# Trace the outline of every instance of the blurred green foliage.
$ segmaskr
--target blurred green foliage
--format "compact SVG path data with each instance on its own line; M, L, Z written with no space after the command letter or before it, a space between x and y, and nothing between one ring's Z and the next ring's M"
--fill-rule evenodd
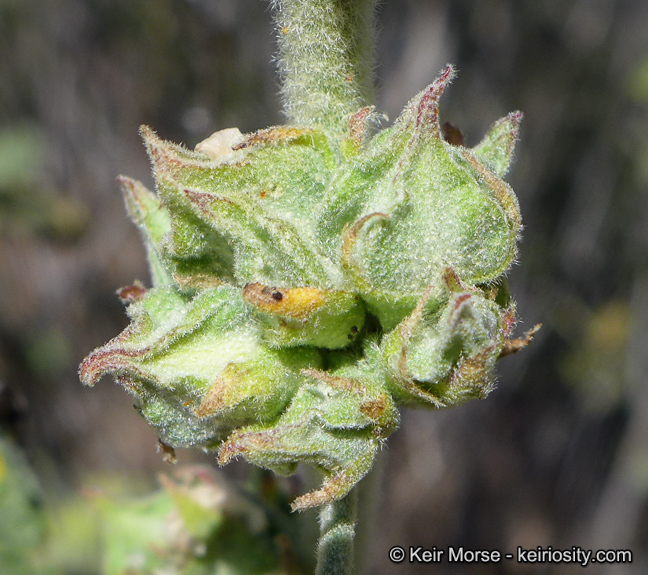
M627 357L627 345L633 331L631 310L627 301L613 300L605 303L585 316L584 321L579 321L581 333L576 336L573 351L565 357L562 366L566 381L574 385L588 407L602 413L618 408L625 396L625 384Z
M79 238L85 230L89 214L85 204L57 192L43 184L43 165L46 149L44 134L31 124L23 124L15 127L0 131L0 233L33 232L46 235L54 239L71 240Z
M161 476L162 489L143 497L109 495L101 491L87 492L81 497L76 494L45 506L42 493L24 457L12 442L0 437L0 574L5 575L59 575L69 573L100 573L107 575L250 575L296 573L298 556L288 535L277 530L276 516L289 513L287 504L274 510L254 502L247 494L234 488L216 471L200 466L177 468L173 476ZM114 491L116 485L109 481L108 485Z
M12 442L5 437L0 436L0 572L4 575L31 575L37 573L38 553L46 532L46 521L41 492L37 482L24 457Z

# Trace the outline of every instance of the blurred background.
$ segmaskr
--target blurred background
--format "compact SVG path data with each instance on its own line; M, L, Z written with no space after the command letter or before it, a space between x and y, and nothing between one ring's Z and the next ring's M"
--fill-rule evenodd
M521 319L520 333L538 323L544 324L530 348L499 363L499 388L487 400L442 412L408 411L381 456L378 498L364 552L368 573L565 574L581 570L561 565L520 566L510 561L491 566L389 564L387 552L394 545L515 551L517 546L633 550L633 564L588 567L587 573L628 575L648 572L648 3L638 0L385 0L380 3L376 69L378 105L391 118L450 61L460 73L442 99L441 115L462 129L469 147L477 143L491 122L517 108L525 114L516 161L507 178L519 197L525 228L518 263L508 275ZM157 474L167 468L156 448L156 437L132 407L132 399L107 378L92 391L79 384L76 367L90 351L122 331L128 321L114 290L138 279L148 283L147 265L138 232L127 217L115 177L123 173L153 186L148 160L137 132L141 123L151 125L162 137L192 146L218 129L236 126L245 132L282 122L273 62L274 40L268 2L257 0L0 0L0 426L21 448L38 481L38 499L55 508L64 500L83 508L83 493L111 482L132 495L155 489ZM64 574L99 573L96 547L74 548L58 559ZM59 520L72 538L87 516L60 511ZM215 462L213 457L180 449L179 462ZM237 463L225 472L243 478L250 467Z

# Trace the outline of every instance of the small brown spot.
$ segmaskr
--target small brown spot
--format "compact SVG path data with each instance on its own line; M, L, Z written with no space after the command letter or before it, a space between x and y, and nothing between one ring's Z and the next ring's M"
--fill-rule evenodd
M442 134L445 141L452 145L459 146L465 146L463 134L460 129L451 123L447 121L442 124Z
M470 293L464 293L466 294L462 294L457 297L454 303L454 310L460 309L461 305L472 297Z
M374 109L372 106L368 106L362 108L351 117L347 125L348 133L348 139L353 143L355 147L359 149L362 145L368 118Z
M369 418L373 420L376 420L383 414L387 407L387 402L384 396L382 395L377 398L372 400L367 400L363 402L360 406L360 411Z
M261 191L259 195L260 195L260 198L265 198L267 193L266 190L262 190L264 191Z
M350 333L357 334L358 332L358 327L356 326L352 326L350 330L352 332Z
M289 31L289 28L284 26L283 28L282 26L281 32L283 35L287 35Z
M164 462L168 464L173 464L177 463L177 459L175 451L173 447L164 443L161 439L158 438L158 451L162 453L162 457Z
M146 290L140 282L137 281L132 285L120 288L117 292L117 294L121 301L125 303L131 303L142 299L146 294Z
M283 298L283 294L279 291L274 291L273 293L272 291L271 297L276 301L281 301Z
M352 74L350 74L346 76L345 79L346 82L352 82L354 78L354 75Z

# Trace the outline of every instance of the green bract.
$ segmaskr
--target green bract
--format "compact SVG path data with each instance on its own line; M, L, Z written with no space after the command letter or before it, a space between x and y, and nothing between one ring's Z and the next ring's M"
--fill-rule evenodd
M221 464L239 455L258 465L289 475L302 462L318 466L326 474L322 488L298 498L295 509L313 506L342 498L370 470L375 453L399 422L397 403L441 408L484 396L493 388L493 365L504 351L515 319L503 276L515 257L520 221L517 199L502 178L510 163L522 114L515 112L495 123L482 142L473 149L445 140L438 116L438 100L454 72L449 65L439 78L409 103L394 125L372 136L373 108L362 108L350 117L346 136L307 126L279 126L243 136L236 128L218 132L191 151L160 139L148 128L141 129L154 167L157 196L129 178L122 178L127 208L145 238L154 286L146 290L139 283L119 291L133 323L119 336L90 355L81 366L81 378L88 386L110 373L138 399L142 413L167 445L218 449Z

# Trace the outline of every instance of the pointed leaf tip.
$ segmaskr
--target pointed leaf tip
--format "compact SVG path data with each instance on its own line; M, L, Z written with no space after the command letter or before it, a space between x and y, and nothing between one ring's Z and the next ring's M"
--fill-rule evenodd
M144 141L145 146L151 162L152 162L154 170L157 170L163 162L164 155L163 152L164 143L162 139L158 137L155 131L147 125L141 125L139 131L140 135Z
M439 121L439 100L445 89L456 75L456 71L452 65L448 64L439 77L422 92L419 98L418 103L416 121L416 133L430 132L438 138L442 137Z
M183 146L160 138L150 127L144 125L140 127L140 134L144 141L146 149L153 167L155 177L158 182L161 176L171 177L173 180L177 175L179 170L191 166L195 166L201 159L205 161L205 155L198 152L192 152L188 150Z
M492 172L499 177L504 176L508 170L512 161L515 146L518 139L520 124L523 118L523 113L519 111L515 111L510 113L506 116L498 120L492 125L481 142L473 148L473 153L478 160Z
M140 182L125 176L121 175L116 179L121 186L127 211L129 215L136 225L141 226L145 224L145 220L154 205L159 210L160 203L156 196L151 192Z

